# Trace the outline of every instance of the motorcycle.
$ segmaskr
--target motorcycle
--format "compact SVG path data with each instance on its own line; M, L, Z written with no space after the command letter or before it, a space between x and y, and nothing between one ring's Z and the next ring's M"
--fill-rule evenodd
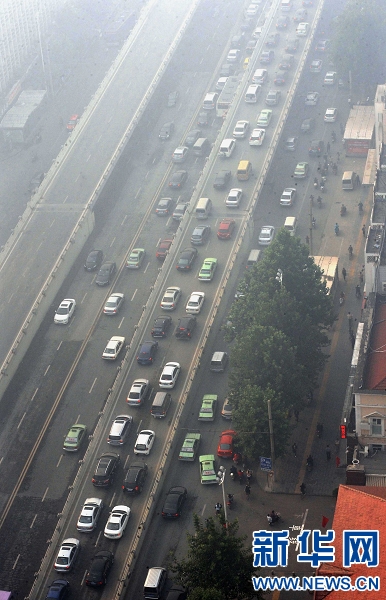
M342 204L340 210L340 216L342 217L346 215L347 211L346 205Z
M319 438L321 438L323 433L323 424L318 422L316 431L318 439Z
M339 226L336 222L334 229L336 237L337 236L339 235Z
M270 526L273 524L281 521L281 514L277 512L273 511L271 513L267 514L267 520Z
M340 295L339 302L340 306L342 306L344 302L345 298L345 295L343 291L342 291Z

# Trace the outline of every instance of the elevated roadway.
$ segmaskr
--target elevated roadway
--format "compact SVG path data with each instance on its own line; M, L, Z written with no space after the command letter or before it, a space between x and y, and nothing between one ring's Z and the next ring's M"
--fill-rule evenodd
M170 0L166 3L153 0L144 7L134 29L83 115L80 122L63 147L38 191L32 198L7 243L1 248L0 259L1 295L0 314L2 333L0 344L0 396L4 393L61 285L94 228L94 205L152 95L200 0Z

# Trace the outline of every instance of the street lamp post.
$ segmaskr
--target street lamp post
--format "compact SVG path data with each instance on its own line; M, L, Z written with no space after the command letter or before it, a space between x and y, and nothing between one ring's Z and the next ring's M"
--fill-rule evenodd
M224 485L225 479L226 470L224 466L220 466L217 474L218 478L218 485L222 486L223 504L224 509L225 525L226 529L228 529L227 508L226 500L225 495L225 489Z

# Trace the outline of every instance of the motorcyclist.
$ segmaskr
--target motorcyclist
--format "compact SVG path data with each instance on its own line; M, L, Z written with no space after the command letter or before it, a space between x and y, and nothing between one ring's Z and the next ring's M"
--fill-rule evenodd
M322 202L322 197L319 195L317 198L317 203L319 207L320 208L321 208Z
M217 515L219 514L222 508L223 508L221 503L217 502L215 506L215 510Z
M312 217L312 227L315 228L316 226L316 221L315 217Z
M314 461L312 455L310 454L307 458L307 468L308 466L311 470L313 467Z
M358 204L359 213L362 213L363 211L363 203L360 201Z
M323 432L323 424L319 422L317 425L317 433L318 437L322 437L321 436ZM345 294L342 291L343 295Z
M227 503L229 507L233 502L234 500L234 498L233 494L228 493L227 498Z
M342 291L341 290L340 297L339 301L340 305L343 305L345 298L345 293Z
M320 187L319 186L318 178L316 176L314 179L314 187L316 188Z
M230 474L233 479L237 478L238 474L237 469L235 465L232 465L231 469L230 467Z

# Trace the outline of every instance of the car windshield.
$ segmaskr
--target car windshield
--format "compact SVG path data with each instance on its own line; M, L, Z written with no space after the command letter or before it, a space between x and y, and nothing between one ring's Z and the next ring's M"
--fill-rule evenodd
M198 306L199 303L198 300L190 300L189 302L189 306Z
M80 523L83 523L88 524L92 522L92 518L93 517L89 516L82 515L79 520Z
M179 263L180 265L184 265L188 264L189 260L188 258L180 258Z
M204 407L201 409L201 413L208 413L212 412L212 408L210 407Z
M201 272L201 274L210 274L211 270L211 267L209 266L204 266L206 267L202 267Z
M66 557L58 557L56 563L56 564L61 565L67 565L68 563L68 558Z
M228 443L221 443L220 445L220 449L223 450L229 450L231 449L231 445Z
M137 450L146 450L146 445L141 443L139 444L137 444L136 447Z

